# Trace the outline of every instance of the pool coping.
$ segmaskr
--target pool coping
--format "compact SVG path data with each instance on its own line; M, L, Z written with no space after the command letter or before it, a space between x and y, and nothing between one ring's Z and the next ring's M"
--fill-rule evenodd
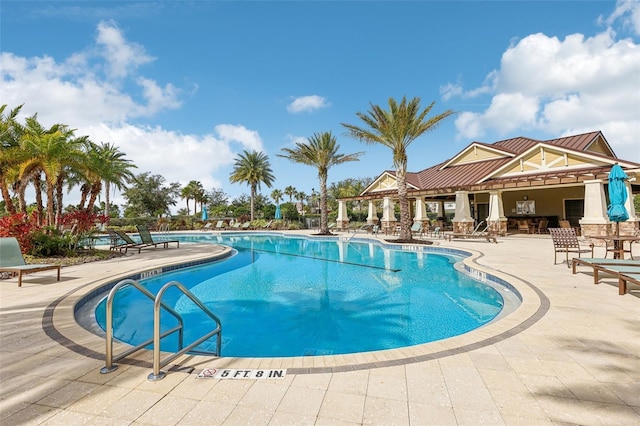
M359 353L338 355L261 358L215 357L185 354L177 359L164 370L191 372L196 368L235 369L286 369L291 374L312 374L342 372L388 367L420 362L455 355L491 345L520 333L536 323L549 310L550 302L543 292L530 283L515 276L486 266L478 262L484 256L481 252L469 249L442 248L438 251L470 254L462 262L466 270L480 280L489 279L507 283L520 294L521 304L512 313L465 334L433 342L400 348ZM129 272L102 277L71 290L48 305L43 316L42 325L46 334L70 350L90 358L104 360L105 339L87 330L75 321L76 306L87 298L88 294L99 290L103 293L104 287L133 275ZM214 255L200 255L186 261L179 258L173 262L163 258L162 267L166 268L197 262L215 261L230 254L231 248ZM152 368L152 350L141 350L119 363ZM359 237L358 240L365 240L398 249L408 247L397 243L393 244L378 240ZM114 341L113 353L122 352L131 346ZM157 270L157 266L146 269L142 268L134 274L143 274L148 271Z

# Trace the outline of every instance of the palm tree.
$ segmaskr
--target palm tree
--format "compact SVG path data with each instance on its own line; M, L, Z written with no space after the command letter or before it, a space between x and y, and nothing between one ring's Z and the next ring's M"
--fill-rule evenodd
M189 204L190 199L194 199L195 198L198 185L198 181L192 180L184 187L182 189L180 194L181 198L185 199L186 201L187 217L190 213L190 209ZM196 209L194 205L194 214Z
M26 181L43 173L46 181L47 206L46 211L46 225L51 226L55 225L54 205L55 189L59 181L60 174L64 172L65 167L72 164L78 165L80 160L84 155L82 148L85 142L84 138L73 138L74 131L63 125L57 124L48 129L44 129L37 121L36 115L26 119L25 133L21 137L21 148L29 154L29 158L20 165L20 178L23 183L22 188L26 187Z
M420 112L420 98L416 97L407 102L406 95L399 104L392 98L388 99L389 111L385 110L379 106L371 104L371 110L366 113L357 112L357 116L366 125L363 127L342 123L350 136L363 142L371 144L379 143L391 149L393 153L393 163L396 169L396 175L400 208L400 240L412 240L410 212L407 195L406 173L407 167L407 147L417 138L428 131L434 130L441 121L455 112L449 110L428 119L425 118L431 111L435 103L433 102Z
M276 205L279 205L280 203L283 199L283 193L281 190L277 189L276 189L272 191L270 195Z
M101 164L99 171L99 175L104 184L105 196L105 210L104 215L110 216L110 188L121 190L126 189L126 184L133 182L135 176L131 169L138 168L131 161L125 158L125 154L118 149L115 145L108 143L103 143L95 147L96 152ZM90 200L89 210L93 208L93 204Z
M281 149L287 154L278 155L292 161L316 167L318 172L318 176L320 187L320 210L321 214L320 229L320 234L331 234L328 228L327 185L328 171L332 166L352 161L358 161L363 152L348 154L338 154L340 146L337 144L337 140L330 131L321 133L316 133L304 143L296 143L296 148L285 148Z
M296 188L292 186L287 186L284 191L284 195L285 193L289 198L289 202L291 203L293 202L293 198L297 192Z
M300 211L303 217L305 215L304 211L304 201L307 197L306 193L305 193L302 191L296 194L297 199L300 201Z
M230 183L247 183L251 190L250 205L250 215L252 222L254 219L254 202L257 192L260 187L261 183L263 183L270 188L275 178L273 175L270 163L267 155L261 152L254 151L250 152L245 150L243 153L238 155L235 161L234 167L230 177Z
M10 214L15 214L16 210L9 192L9 188L14 182L17 177L19 164L23 161L22 155L25 153L20 149L20 139L22 132L22 127L17 123L16 118L22 108L22 104L10 111L6 116L3 113L7 106L3 104L0 108L0 192L5 203L5 209Z

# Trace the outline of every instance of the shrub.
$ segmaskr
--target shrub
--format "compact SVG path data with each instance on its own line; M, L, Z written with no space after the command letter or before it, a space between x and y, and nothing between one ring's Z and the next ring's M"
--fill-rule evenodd
M40 229L37 218L37 211L34 211L30 214L22 213L18 213L8 216L0 217L0 237L14 237L18 240L22 253L27 253L32 249L34 234Z

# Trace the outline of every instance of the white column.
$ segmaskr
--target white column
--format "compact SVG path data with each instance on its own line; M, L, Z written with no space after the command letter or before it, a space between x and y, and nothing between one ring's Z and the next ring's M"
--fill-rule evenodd
M415 203L415 214L414 221L417 222L422 222L428 220L425 203L422 197L417 197Z
M596 180L585 181L584 215L579 224L605 224L609 223L604 186L604 182L601 178Z
M342 200L339 200L337 220L338 223L348 223L349 221L348 214L347 216L347 211L346 202Z
M456 222L474 222L474 220L471 216L469 199L467 191L456 191L455 214L453 221Z
M496 222L507 219L504 215L504 210L502 197L502 193L499 191L489 191L490 198L489 199L489 215L486 219L488 223Z
M393 201L388 197L384 197L383 202L383 214L382 221L391 222L396 220Z
M371 225L377 223L377 218L378 220L375 204L373 200L370 200L368 205L368 209L367 224Z

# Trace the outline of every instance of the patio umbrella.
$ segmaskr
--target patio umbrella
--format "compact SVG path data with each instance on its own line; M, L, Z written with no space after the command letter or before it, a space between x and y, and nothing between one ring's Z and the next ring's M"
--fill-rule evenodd
M208 219L208 214L206 205L203 205L202 208L202 221L207 221Z
M625 221L629 218L628 213L624 205L627 199L627 192L625 182L628 177L622 168L616 163L612 168L609 174L609 183L608 187L609 201L608 211L607 211L609 218L612 222L616 222L616 236L619 236L619 222Z
M278 220L282 219L281 208L279 204L278 204L276 208L275 215L275 219Z

